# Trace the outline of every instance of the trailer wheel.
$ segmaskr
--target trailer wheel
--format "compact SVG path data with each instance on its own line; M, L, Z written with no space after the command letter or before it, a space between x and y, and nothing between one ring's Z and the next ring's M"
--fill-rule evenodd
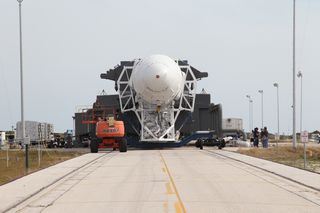
M198 139L195 144L195 145L198 149L200 147L201 139Z
M90 145L90 149L91 153L98 153L98 141L94 139L92 141L91 139Z
M200 140L199 143L199 147L202 151L203 149L203 140Z
M224 148L226 144L225 140L223 138L220 142L220 145L217 147L220 149Z
M124 138L122 138L119 142L119 151L122 152L127 152L127 140Z

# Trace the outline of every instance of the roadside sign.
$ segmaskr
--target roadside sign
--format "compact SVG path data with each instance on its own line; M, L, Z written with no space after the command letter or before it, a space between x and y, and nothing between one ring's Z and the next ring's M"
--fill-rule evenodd
M303 143L307 143L309 139L308 138L308 131L302 131L301 134L300 139L301 137L301 142Z
M30 137L25 137L23 141L25 145L28 144L29 146L30 142Z

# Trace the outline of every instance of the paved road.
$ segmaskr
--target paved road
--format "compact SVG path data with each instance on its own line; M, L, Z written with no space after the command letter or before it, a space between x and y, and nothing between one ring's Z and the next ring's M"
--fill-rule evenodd
M134 212L197 212L234 212L238 213L243 212L320 212L320 193L312 190L267 172L210 152L198 150L194 148L182 148L169 150L131 150L126 153L113 152L100 158L95 162L58 182L25 202L12 211L23 212Z

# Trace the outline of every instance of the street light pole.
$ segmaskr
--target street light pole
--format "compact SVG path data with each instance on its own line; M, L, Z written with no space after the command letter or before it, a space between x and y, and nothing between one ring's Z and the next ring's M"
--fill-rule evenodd
M247 99L248 97L249 109L249 118L248 122L249 126L248 124L249 132L252 130L251 123L251 101L252 103L251 96L250 95L246 95Z
M277 141L277 145L278 147L279 138L280 140L279 125L279 84L277 83L272 84L277 88L277 135L278 133L277 138L278 136Z
M301 87L300 90L301 88L300 93L300 135L302 132L302 78L303 76L301 71L299 71L297 75L298 78L300 78L300 85Z
M28 158L28 145L26 142L25 137L26 139L25 129L24 110L24 98L23 73L23 62L22 43L22 20L21 11L22 1L24 0L17 0L19 4L19 31L20 49L20 76L21 102L21 118L22 136L22 140L25 145L25 164L26 172L28 172L29 165Z
M293 0L293 106L292 104L293 112L293 130L292 134L293 140L293 148L296 148L296 82L295 77L296 79L295 57L296 59L295 50L296 43L295 38L295 22L296 4L296 0Z
M303 76L301 71L299 71L297 75L298 78L300 78L300 85L301 89L300 94L300 137L301 139L302 131L302 109L303 95L302 90L303 92L302 87L303 89L302 84L303 86L302 81ZM306 168L306 142L304 142L304 168Z
M251 130L253 130L253 101L251 98L249 101L251 105Z
M262 124L261 128L265 127L264 126L263 117L263 90L262 90L257 91L261 94L261 118L262 122L261 120Z

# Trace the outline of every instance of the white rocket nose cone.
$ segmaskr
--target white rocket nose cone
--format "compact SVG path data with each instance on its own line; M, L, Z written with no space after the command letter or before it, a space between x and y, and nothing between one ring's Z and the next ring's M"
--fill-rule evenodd
M135 65L132 72L132 84L136 94L148 103L160 105L169 103L181 94L183 88L184 82L184 78L181 70L177 63L173 60L167 56L161 55L154 55L147 58L139 60Z
M168 68L166 65L159 63L154 63L147 67L148 72L145 73L146 75L144 79L145 83L146 83L147 89L149 89L152 91L156 92L160 92L168 88L168 82L169 84L167 77Z

